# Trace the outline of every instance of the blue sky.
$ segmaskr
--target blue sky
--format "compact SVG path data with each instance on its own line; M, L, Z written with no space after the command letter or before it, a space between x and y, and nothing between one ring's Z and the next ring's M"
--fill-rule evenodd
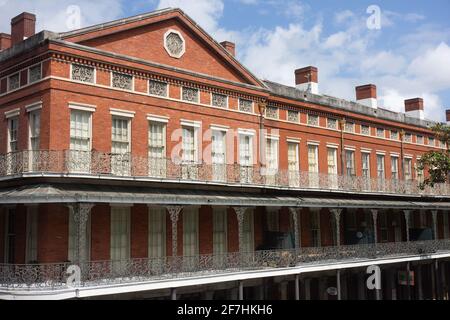
M229 40L236 42L238 59L259 77L290 85L294 84L294 69L309 65L316 65L319 69L319 90L324 93L354 101L354 87L361 84L376 83L381 106L396 111L404 111L403 99L421 97L425 99L426 116L430 119L444 121L444 109L450 109L450 0L421 1L415 0L339 0L189 0L45 0L0 0L0 28L8 33L10 18L23 11L35 12L38 16L38 29L48 29L54 31L64 31L78 24L69 18L74 11L72 5L77 5L80 13L79 26L85 26L167 7L180 7L194 19L218 41ZM367 20L370 15L366 11L370 5L377 5L381 11L381 30L372 30L367 27Z

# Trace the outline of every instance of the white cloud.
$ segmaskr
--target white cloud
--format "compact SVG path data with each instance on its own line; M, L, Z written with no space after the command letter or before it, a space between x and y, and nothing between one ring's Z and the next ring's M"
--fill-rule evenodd
M25 11L37 14L37 30L39 31L44 29L57 32L66 31L69 29L68 20L70 17L70 13L67 13L67 8L72 5L76 5L80 8L81 18L81 27L87 26L119 18L123 13L121 4L121 0L98 0L94 1L88 0L60 0L56 1L42 0L0 0L0 31L10 33L10 22L12 18Z

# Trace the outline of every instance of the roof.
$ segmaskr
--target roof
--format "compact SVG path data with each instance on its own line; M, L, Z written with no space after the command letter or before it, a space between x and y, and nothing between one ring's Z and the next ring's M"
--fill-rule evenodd
M255 193L247 193L220 191L212 191L185 189L167 189L143 187L102 186L75 184L66 185L48 184L28 186L17 188L12 187L0 191L0 204L25 204L48 203L73 203L77 202L86 203L133 204L162 205L207 205L224 206L277 207L281 206L290 207L348 208L386 209L407 209L450 210L450 202L419 202L404 200L382 200L314 197L306 196L285 196Z

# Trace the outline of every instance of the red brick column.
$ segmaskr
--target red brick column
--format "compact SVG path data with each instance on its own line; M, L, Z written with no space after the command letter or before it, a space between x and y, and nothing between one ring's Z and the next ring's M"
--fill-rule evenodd
M63 205L57 204L44 204L39 206L38 223L38 253L37 257L39 263L56 263L68 261L68 249L69 227L69 208Z
M202 206L199 210L199 251L200 255L205 255L213 253L213 210L211 206Z
M111 213L110 215L111 209L109 205L97 205L91 209L91 260L95 261L110 260L110 237Z
M131 208L131 258L147 258L148 256L148 207L145 205L136 205Z

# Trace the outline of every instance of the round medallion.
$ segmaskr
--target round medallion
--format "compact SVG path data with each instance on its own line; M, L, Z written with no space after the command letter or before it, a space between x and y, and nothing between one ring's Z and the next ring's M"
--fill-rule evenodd
M175 30L170 30L165 33L164 38L164 46L168 54L172 57L177 58L181 58L185 52L185 41L181 33Z

